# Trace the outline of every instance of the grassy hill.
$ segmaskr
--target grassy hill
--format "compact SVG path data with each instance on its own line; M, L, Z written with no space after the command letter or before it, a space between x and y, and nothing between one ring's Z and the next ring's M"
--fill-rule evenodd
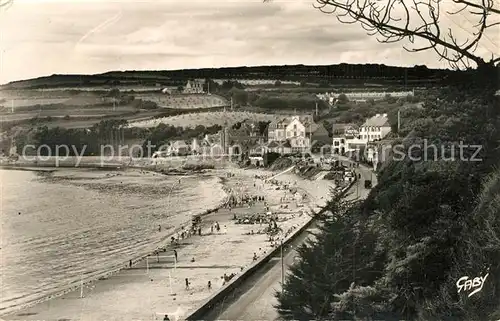
M429 69L425 66L417 66L409 68L382 65L378 64L336 64L338 65L318 66L296 65L274 66L241 67L154 71L113 71L101 74L91 75L56 75L12 82L0 87L0 89L28 89L66 87L81 87L128 85L153 86L157 85L166 86L175 86L184 84L187 79L194 78L229 79L262 79L300 81L306 83L312 83L320 85L339 84L364 84L368 81L381 85L411 83L415 85L442 81L454 73L454 71L437 69Z

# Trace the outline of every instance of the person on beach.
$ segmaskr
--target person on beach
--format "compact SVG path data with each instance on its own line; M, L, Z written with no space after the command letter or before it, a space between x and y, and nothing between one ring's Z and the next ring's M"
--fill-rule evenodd
M189 289L189 287L190 284L188 278L185 278L186 291L187 290Z
M178 261L178 254L176 250L172 251L174 252L175 260L177 263Z
M208 284L208 289L211 290L211 282L209 279Z
M170 321L169 317L167 316L169 315L165 315L163 321Z
M129 268L133 267L132 266L132 260L129 260Z
M258 260L257 259L257 256L255 252L254 251L253 260L254 261Z
M214 231L214 227L212 224L211 226L211 233L212 235Z
M158 232L161 232L161 225L158 225Z

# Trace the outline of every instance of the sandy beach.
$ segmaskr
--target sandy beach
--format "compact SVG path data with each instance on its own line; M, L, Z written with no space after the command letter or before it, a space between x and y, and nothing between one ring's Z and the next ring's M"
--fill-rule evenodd
M238 224L234 217L240 218L255 213L264 214L269 211L278 217L277 224L282 231L274 240L284 237L308 221L311 217L306 213L326 201L332 181L305 181L290 173L276 177L276 180L288 183L299 193L295 195L287 190L260 179L255 179L256 175L272 176L272 173L257 169L247 170L234 168L213 171L213 174L224 178L225 189L240 197L244 195L265 197L265 201L257 201L251 206L246 205L230 209L225 208L202 218L202 236L195 235L178 241L179 245L165 244L165 252L159 252L159 259L153 255L149 258L104 279L85 285L79 289L11 315L2 317L6 320L129 320L133 319L147 320L162 319L164 314L175 315L181 318L207 298L224 284L224 276L240 273L253 262L254 256L260 257L276 245L269 241L269 235L262 233L268 224ZM219 223L220 231L212 230L215 222ZM174 263L174 248L178 255L178 263ZM185 286L188 278L189 288ZM302 197L307 191L307 198Z

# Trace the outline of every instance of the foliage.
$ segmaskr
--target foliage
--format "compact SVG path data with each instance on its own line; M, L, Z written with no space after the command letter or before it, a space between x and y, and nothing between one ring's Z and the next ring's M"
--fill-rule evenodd
M346 104L349 100L347 96L347 95L342 93L338 96L337 100L339 104Z
M337 104L335 108L328 113L321 116L321 120L330 120L339 123L354 123L361 124L368 118L377 114L386 113L388 114L390 123L397 127L397 111L401 106L395 103L389 103L386 101L374 101L372 102L368 101L365 103L358 103L348 102L344 104ZM413 106L408 104L408 107L404 107L402 108L415 109Z
M174 140L189 140L187 139L197 138L201 139L206 134L214 134L220 131L222 127L218 125L214 125L209 127L199 125L194 128L175 127L175 126L163 124L159 124L159 125L151 130L144 143L145 147L148 143L154 146L153 151L158 150L161 146L166 145L169 141Z
M414 52L429 50L434 51L440 59L448 61L453 68L458 69L462 67L469 68L472 61L477 66L486 65L485 60L475 51L484 39L488 40L487 32L499 25L500 7L497 1L491 0L485 0L478 2L467 0L453 0L459 7L447 6L448 2L434 1L423 1L413 0L405 2L398 2L399 6L395 6L393 2L382 3L376 0L316 0L318 9L325 13L335 14L340 22L349 24L358 23L371 35L376 35L378 41L384 43L393 43L399 41L408 41L411 45L415 45L415 38L422 40L426 43L415 48L402 47L407 51ZM463 27L457 24L444 32L441 24L443 20L454 20L458 14L472 25L467 30L468 37L464 38L459 36L459 32L463 32ZM491 59L488 63L492 66L500 61L499 57L497 52L491 52Z
M244 85L237 81L229 80L224 80L220 87L222 89L220 90L228 91L234 88L239 89L244 89Z
M335 295L348 290L353 282L363 282L376 279L381 273L381 267L371 266L369 262L371 258L379 255L375 241L370 244L360 242L365 238L373 238L373 233L367 230L364 222L358 222L360 203L355 203L334 196L325 209L332 213L332 215L321 214L320 233L315 235L316 240L308 242L297 250L300 261L290 269L290 273L285 282L283 293L277 293L278 303L278 310L281 316L288 320L319 320L327 318L331 314L333 302L339 302Z
M157 109L159 108L156 102L146 100L138 99L133 99L131 102L134 107L140 109Z
M287 109L300 111L304 111L306 110L310 112L315 110L316 104L318 102L318 108L323 109L327 108L326 102L321 101L317 102L316 100L312 99L297 98L279 97L272 97L265 95L261 95L254 103L254 105L261 108L269 110L274 110Z
M256 124L259 130L259 134L264 137L267 133L267 126L269 125L270 121L260 121ZM242 125L245 121L241 121L243 122L238 122L233 125L232 128L235 129L240 129Z
M71 156L80 155L100 155L102 150L103 146L110 144L115 146L120 145L124 146L127 144L126 140L144 140L144 147L146 151L148 144L156 146L154 151L171 140L185 140L195 138L201 138L206 134L213 134L218 132L222 128L217 125L207 127L199 125L194 128L188 128L178 127L162 124L152 129L135 128L128 128L126 120L112 120L104 120L89 129L69 129L57 127L49 128L47 126L39 127L31 131L19 134L16 138L16 144L19 151L29 144L34 145L35 149L26 149L27 153L35 152L38 147L44 145L48 145L53 154L58 146L65 145L69 147ZM48 150L44 148L39 150L44 154L41 156L47 156Z
M401 141L406 157L400 160L390 159L378 173L378 183L365 202L344 205L336 199L326 206L338 219L324 224L318 240L299 250L300 261L292 269L292 274L285 282L284 293L279 295L278 311L284 319L366 319L371 318L417 320L491 320L499 318L500 278L500 222L498 218L500 182L500 172L496 168L500 154L500 135L499 100L492 95L497 85L492 78L490 87L476 81L429 92L422 106L409 106L401 109L402 125L400 135L406 137ZM490 274L483 290L470 298L457 293L455 282L463 275L473 277L484 275L488 270ZM459 154L458 144L462 141L466 144L482 145L482 149L476 157L483 161L469 161L476 148L462 148L463 153ZM415 158L426 155L428 160ZM419 146L410 151L409 146Z
M231 97L232 97L233 101L234 104L238 106L246 106L248 102L248 94L245 90L236 88L237 87L234 87L228 92Z

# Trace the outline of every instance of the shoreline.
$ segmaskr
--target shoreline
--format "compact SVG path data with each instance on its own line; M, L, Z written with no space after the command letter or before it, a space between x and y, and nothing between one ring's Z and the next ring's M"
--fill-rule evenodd
M79 281L74 282L63 289L42 295L42 296L15 308L6 308L2 310L9 310L4 312L0 309L0 318L7 315L13 315L20 311L28 309L45 302L58 298L75 291L83 286L87 286L102 280L104 280L117 274L129 267L129 260L127 260L122 263L116 265L116 266L104 271L98 272L83 280L83 282ZM203 217L217 211L222 208L227 204L229 198L228 189L224 186L222 177L215 176L217 179L217 183L221 184L221 188L225 195L222 198L217 206L198 213L192 214L194 215ZM58 171L58 168L54 168L50 170L27 167L22 167L22 168L11 169L31 172L39 172L52 173ZM155 249L151 252L139 254L132 260L133 266L144 261L149 256L155 253ZM158 243L167 244L170 238L180 232L181 227L175 227L170 234L164 236L164 238ZM151 169L147 169L148 171L160 174L167 175L161 171L156 171ZM189 225L191 222L191 217L186 221L180 225ZM130 167L126 169L137 170L146 170L141 168ZM164 245L157 248L158 250L169 247L168 245ZM69 168L63 167L66 171ZM192 173L195 174L205 174L203 173Z
M116 265L116 268L94 275L90 279L84 280L82 287L82 283L76 281L63 290L48 295L44 295L43 298L37 299L9 311L2 313L2 317L10 317L10 319L22 319L34 315L29 313L21 313L24 311L36 309L35 307L39 305L50 305L50 301L57 301L60 297L63 301L65 295L70 295L70 293L75 293L79 288L87 287L94 284L108 283L96 281L104 281L120 274L120 272L127 274L128 260L124 262ZM218 170L211 171L221 185L225 195L217 207L203 211L201 214L194 214L204 216L212 214L225 206L229 199L231 191L238 191L230 187L231 179L221 174L232 169L227 169L222 171ZM177 227L160 242L159 250L171 248L168 244L168 239L180 231L182 227ZM155 250L139 255L132 260L134 268L140 263L144 264L145 258L154 254ZM248 180L256 171L240 169L234 170L241 173L235 174L240 178L244 174ZM258 172L275 175L279 172L257 170ZM148 171L161 173L161 170L154 170L154 168L149 168ZM246 245L241 245L236 247L242 249ZM256 209L250 210L249 208L248 212L254 212ZM300 188L301 192L309 192ZM189 227L191 217L187 222ZM269 186L275 185L268 182ZM302 180L300 177L296 176L296 178ZM269 187L273 190L276 188ZM284 192L282 189L279 193ZM119 280L117 284L121 284ZM186 226L186 223L181 224ZM113 280L108 281L113 283ZM100 286L105 288L105 285ZM308 203L313 200L309 200ZM247 209L241 209L244 211Z

